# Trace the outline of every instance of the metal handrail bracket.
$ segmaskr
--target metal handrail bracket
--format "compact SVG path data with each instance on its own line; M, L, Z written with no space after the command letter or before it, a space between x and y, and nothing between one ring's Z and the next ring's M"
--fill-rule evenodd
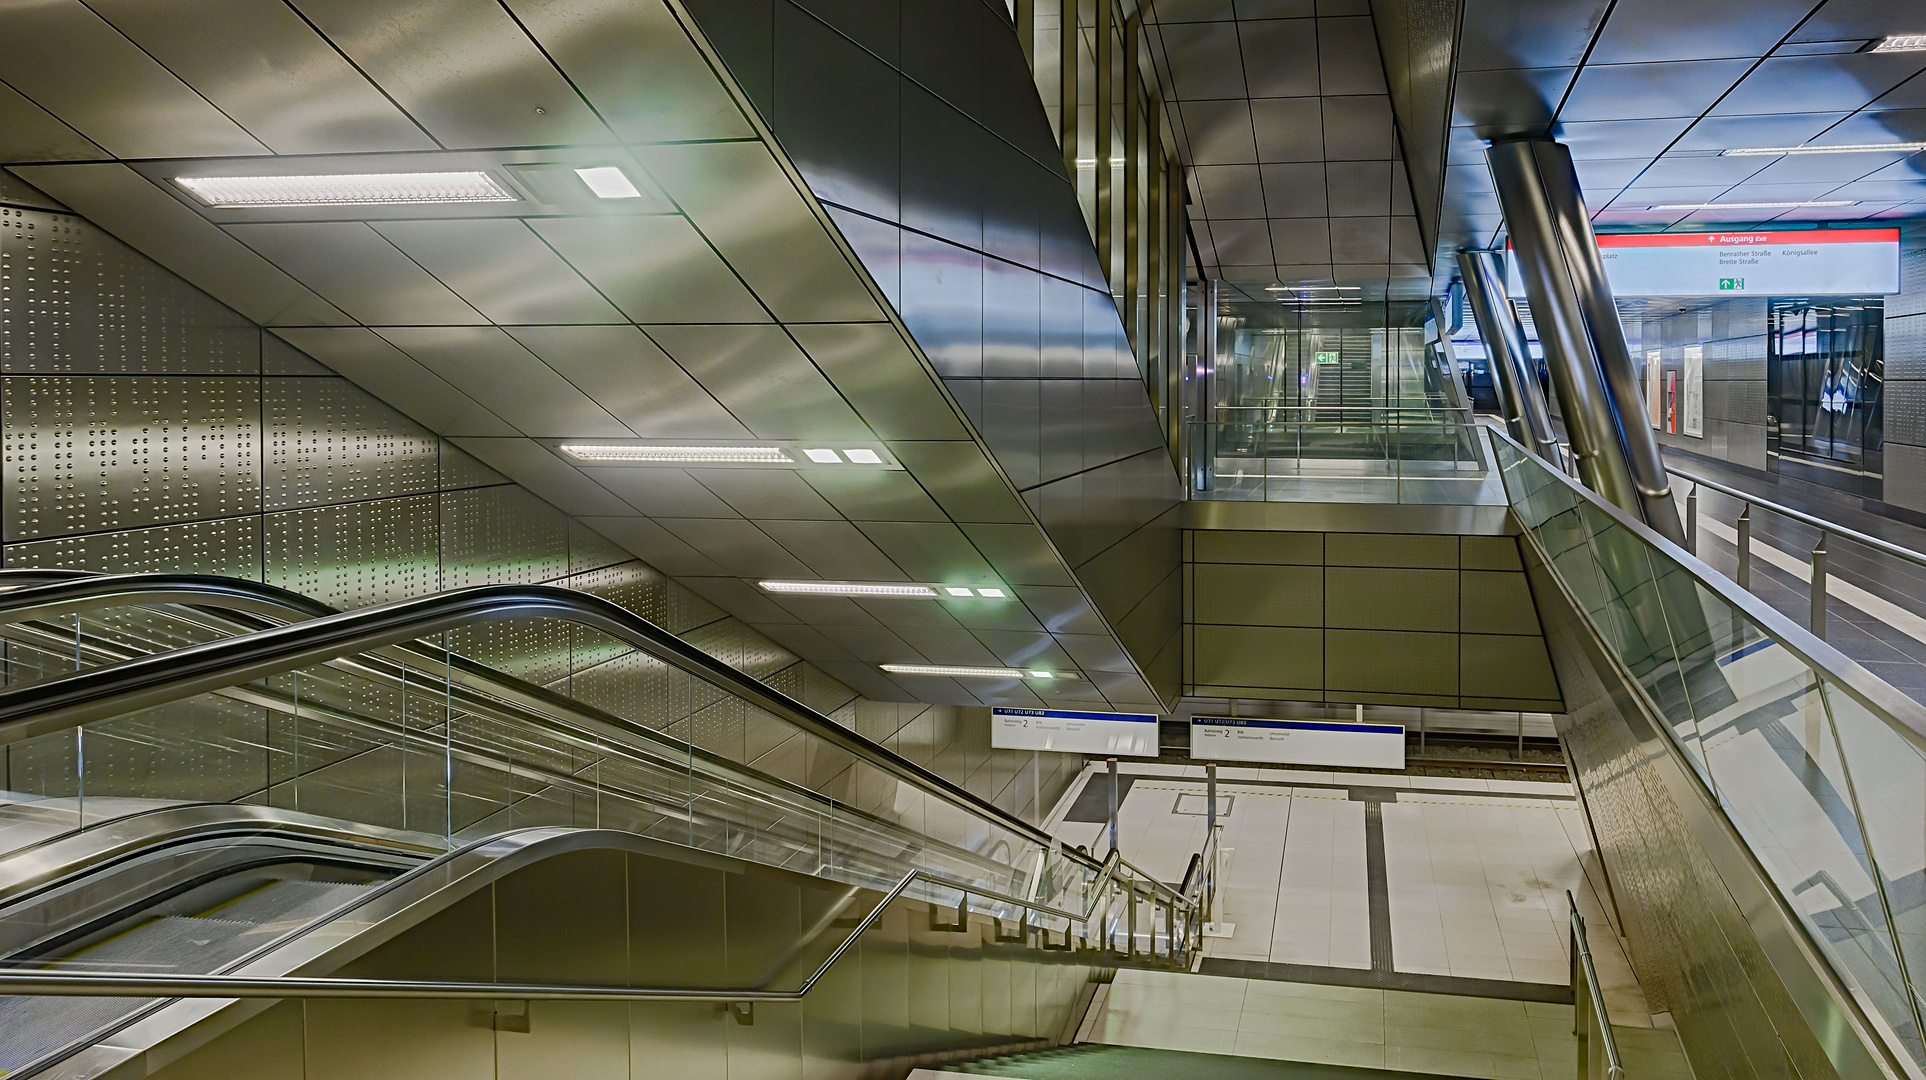
M1589 1065L1593 1039L1603 1051L1603 1074L1606 1080L1620 1080L1624 1075L1621 1058L1586 935L1584 920L1578 911L1572 894L1568 889L1567 896L1570 915L1572 971L1572 987L1574 998L1574 1033L1578 1043L1578 1077L1589 1077L1596 1073Z

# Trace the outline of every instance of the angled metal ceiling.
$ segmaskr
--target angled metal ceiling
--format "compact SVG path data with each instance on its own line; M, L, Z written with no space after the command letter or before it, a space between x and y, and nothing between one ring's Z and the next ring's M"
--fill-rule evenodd
M1368 0L1144 0L1145 34L1191 185L1191 225L1204 271L1264 300L1263 286L1276 283L1353 283L1423 295L1429 288L1430 270L1416 215Z
M1888 34L1918 32L1926 17L1920 4L1873 0L1763 0L1753 3L1679 4L1648 0L1466 0L1458 55L1438 252L1501 245L1504 227L1483 154L1488 139L1511 134L1549 135L1570 146L1596 228L1690 230L1770 223L1889 222L1926 216L1926 155L1900 152L1797 156L1720 156L1725 149L1820 144L1847 145L1926 140L1926 52L1867 52ZM1658 206L1742 202L1845 202L1845 206L1662 210ZM1438 285L1453 276L1448 258L1438 262Z
M1157 701L1134 662L824 213L675 12L654 0L506 0L502 3L209 0L55 0L0 8L0 159L16 174L871 697L967 703L1141 707ZM210 209L172 183L176 176L410 171L485 168L520 189L516 203L386 207ZM884 446L902 469L688 469L582 465L553 450L558 439L743 438L836 441ZM769 596L752 583L770 577L1003 584L1014 600L861 600ZM1050 682L891 679L874 666L883 662L1049 668L1074 677ZM575 167L617 165L644 189L641 199L602 202L572 177Z

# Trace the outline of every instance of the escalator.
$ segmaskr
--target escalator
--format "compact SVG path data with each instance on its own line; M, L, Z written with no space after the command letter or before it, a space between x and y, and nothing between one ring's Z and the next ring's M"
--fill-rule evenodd
M303 1068L338 1052L343 1075L383 1071L451 1040L543 1038L619 1004L635 1036L667 1016L728 1016L741 1029L843 1012L832 1029L862 1036L834 1052L851 1063L1046 1045L1058 1039L1091 980L1120 965L1187 966L1200 941L1205 880L1159 884L1115 857L1096 862L605 600L559 588L492 586L343 614L272 587L211 577L0 574L0 624L9 680L0 702L7 789L0 799L0 1032L0 1075L147 1075L170 1061L227 1054L297 1015ZM571 669L545 687L481 665L456 651L532 621L566 624L570 640L617 664L590 677ZM904 995L849 998L848 984L900 980ZM356 1058L367 1041L340 1032L380 1029L381 1062ZM334 1013L360 1018L344 1030L313 1026ZM730 720L740 741L712 738Z

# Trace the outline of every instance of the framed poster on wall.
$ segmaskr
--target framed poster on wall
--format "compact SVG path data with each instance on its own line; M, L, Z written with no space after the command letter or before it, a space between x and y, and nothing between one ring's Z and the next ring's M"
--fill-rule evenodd
M1662 430L1675 434L1679 431L1678 417L1679 411L1677 371L1664 372L1665 388L1664 423Z
M1693 437L1703 438L1703 345L1695 344L1684 347L1683 370L1684 393L1683 400L1682 434Z
M1662 420L1660 382L1662 370L1662 352L1658 350L1647 350L1644 371L1644 386L1648 419L1653 429L1660 429L1663 425Z

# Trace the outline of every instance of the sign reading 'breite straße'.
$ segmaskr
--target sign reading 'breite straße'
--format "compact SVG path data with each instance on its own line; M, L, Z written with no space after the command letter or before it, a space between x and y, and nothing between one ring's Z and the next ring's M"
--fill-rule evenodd
M1601 235L1597 242L1615 296L1789 296L1822 295L1879 296L1899 292L1899 233L1897 228ZM1513 258L1508 258L1508 290L1515 298L1526 295Z

